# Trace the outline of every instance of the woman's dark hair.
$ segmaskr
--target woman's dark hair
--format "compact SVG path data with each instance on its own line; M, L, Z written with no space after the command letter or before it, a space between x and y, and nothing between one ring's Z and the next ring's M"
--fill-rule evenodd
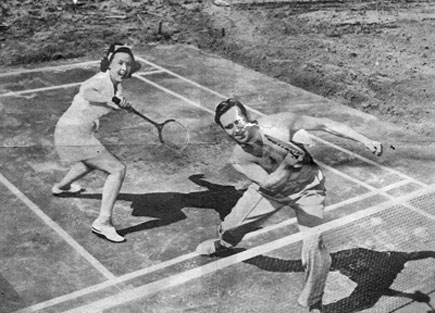
M249 119L248 113L244 105L239 101L235 99L231 98L228 99L221 102L216 106L215 113L215 123L221 126L222 127L221 121L220 120L221 116L233 107L237 107L239 108L241 113L248 119Z
M130 74L134 73L140 69L140 63L136 62L132 51L129 47L121 43L117 42L115 42L110 45L105 56L103 58L100 63L100 69L102 72L106 72L109 67L111 62L113 59L115 54L121 52L129 54L132 59L133 63L132 69Z

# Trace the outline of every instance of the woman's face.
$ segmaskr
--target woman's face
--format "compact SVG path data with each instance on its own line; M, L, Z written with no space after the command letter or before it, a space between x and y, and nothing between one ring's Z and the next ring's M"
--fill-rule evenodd
M127 53L123 52L119 52L114 55L109 67L110 71L110 76L113 83L119 83L130 76L132 69L133 64L133 60L131 56Z

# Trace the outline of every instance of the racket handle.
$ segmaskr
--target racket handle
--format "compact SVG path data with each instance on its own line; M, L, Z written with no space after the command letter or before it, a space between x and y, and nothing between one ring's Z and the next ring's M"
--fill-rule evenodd
M161 125L160 124L156 122L139 112L135 109L133 109L135 108L131 106L127 108L124 109L127 111L131 113L133 113L138 116L142 118L148 122L154 125L160 129Z
M119 105L121 103L121 99L116 96L113 96L112 98L112 102L113 102L117 105Z

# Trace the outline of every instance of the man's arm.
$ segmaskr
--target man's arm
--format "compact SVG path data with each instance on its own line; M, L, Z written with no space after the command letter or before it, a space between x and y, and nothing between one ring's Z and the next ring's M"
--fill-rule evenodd
M330 133L336 136L340 137L354 140L363 144L374 154L377 156L381 155L383 151L383 148L381 143L375 140L373 140L361 134L352 128L342 123L337 122L326 118L318 118L306 116L301 116L296 123L297 128L301 128L307 130L318 130Z
M287 181L291 171L286 159L284 159L275 171L269 174L257 163L254 157L245 152L237 145L234 150L233 155L231 159L231 163L234 168L240 173L246 176L250 180L254 182L262 188L273 191L283 185Z

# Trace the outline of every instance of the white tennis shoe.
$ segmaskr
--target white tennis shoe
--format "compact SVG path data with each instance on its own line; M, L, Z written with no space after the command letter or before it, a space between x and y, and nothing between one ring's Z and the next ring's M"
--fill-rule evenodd
M223 251L229 249L221 245L220 240L218 239L211 239L205 241L201 243L197 246L196 251L199 255L208 256L209 256L217 252Z
M92 225L92 232L98 236L111 242L116 243L121 243L126 241L126 239L118 234L116 231L115 227L114 227L110 225L98 225L95 221Z
M52 187L51 191L54 196L58 196L72 194L76 194L82 191L82 189L80 185L74 183L70 185L69 189L62 189L55 185Z

